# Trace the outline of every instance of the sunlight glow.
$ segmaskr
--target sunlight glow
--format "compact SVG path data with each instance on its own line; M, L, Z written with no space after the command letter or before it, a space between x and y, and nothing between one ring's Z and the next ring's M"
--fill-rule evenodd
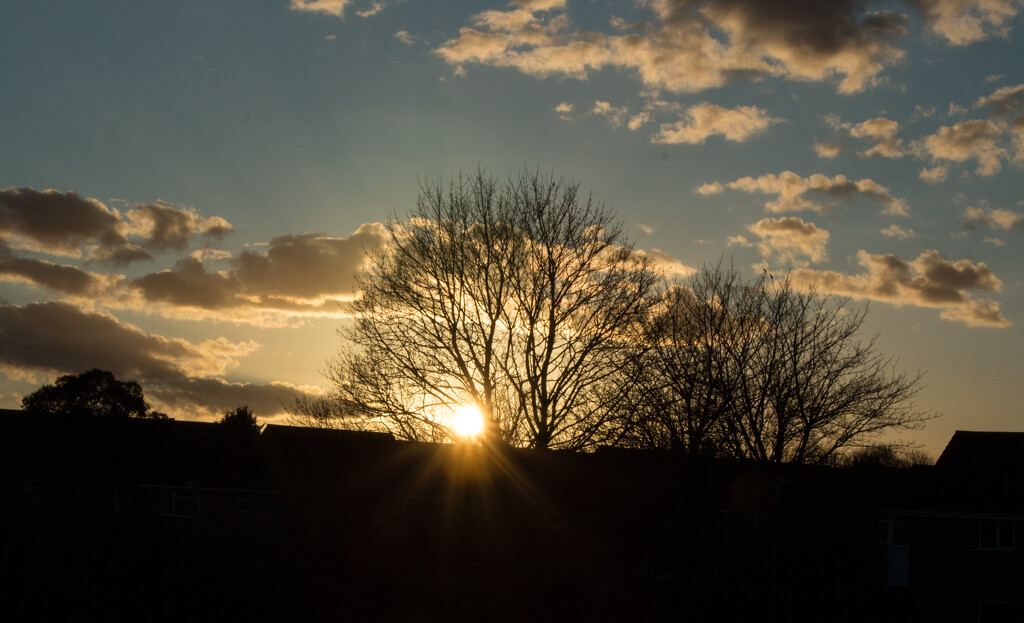
M479 409L472 405L459 405L454 410L451 420L451 429L458 435L462 437L472 437L481 434L484 428L484 422L483 417Z

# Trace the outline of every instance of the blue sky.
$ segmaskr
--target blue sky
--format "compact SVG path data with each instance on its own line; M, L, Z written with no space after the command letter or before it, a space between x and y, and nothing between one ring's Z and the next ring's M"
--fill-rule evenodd
M151 403L182 419L208 419L243 402L271 421L295 393L315 393L324 385L319 370L340 345L334 331L345 322L338 304L353 296L351 276L367 246L380 238L380 223L413 207L420 183L483 167L499 178L536 168L575 180L617 212L640 248L677 273L721 258L753 274L763 267L871 304L866 330L909 371L927 370L919 406L945 415L905 437L938 452L955 429L1022 430L1024 168L1024 5L1018 0L919 0L881 3L741 0L616 2L524 0L518 2L314 1L262 0L241 2L12 2L0 6L0 119L3 139L0 154L0 407L18 407L22 395L59 375L99 366L142 382Z

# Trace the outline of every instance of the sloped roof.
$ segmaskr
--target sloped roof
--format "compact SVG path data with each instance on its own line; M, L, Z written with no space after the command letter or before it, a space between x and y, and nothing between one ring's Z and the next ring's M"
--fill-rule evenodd
M1024 476L1024 432L956 431L937 461L935 466L948 471L988 472L997 473L1014 473Z

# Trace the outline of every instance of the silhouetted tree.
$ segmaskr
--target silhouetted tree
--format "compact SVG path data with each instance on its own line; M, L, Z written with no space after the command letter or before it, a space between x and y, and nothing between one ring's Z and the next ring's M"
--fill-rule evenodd
M223 417L217 422L222 425L243 432L258 436L263 428L256 417L249 409L247 405L243 405L231 410L227 411Z
M766 274L746 283L736 271L706 266L683 285L666 290L662 304L647 326L650 349L639 362L636 374L644 387L635 403L645 416L634 439L651 444L678 447L688 452L750 458L771 462L821 463L830 461L848 447L859 445L881 432L916 427L932 415L916 410L913 400L920 387L921 374L910 376L896 371L896 359L876 353L874 337L862 342L860 335L868 307L850 308L850 301L795 288L788 279L776 281Z
M614 433L622 406L621 394L610 390L632 346L636 345L658 276L645 255L636 254L610 212L579 193L579 184L528 172L501 185L479 171L468 178L423 185L415 207L404 221L388 221L389 242L374 251L359 278L363 295L353 303L354 321L340 332L345 347L326 372L344 412L355 422L383 427L404 438L434 440L452 438L445 415L458 404L476 405L485 416L488 437L511 445L538 448L586 448Z
M119 382L110 371L93 369L77 375L67 375L57 378L54 384L42 386L22 399L22 408L27 411L71 415L148 418L166 419L165 414L152 410L145 400L141 386L135 381Z

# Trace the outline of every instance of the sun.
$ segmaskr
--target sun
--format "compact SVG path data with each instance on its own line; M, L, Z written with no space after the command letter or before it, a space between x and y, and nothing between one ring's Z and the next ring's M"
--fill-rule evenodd
M484 428L484 419L479 409L472 405L460 405L455 407L451 419L451 427L458 436L465 437L472 437L480 434Z

